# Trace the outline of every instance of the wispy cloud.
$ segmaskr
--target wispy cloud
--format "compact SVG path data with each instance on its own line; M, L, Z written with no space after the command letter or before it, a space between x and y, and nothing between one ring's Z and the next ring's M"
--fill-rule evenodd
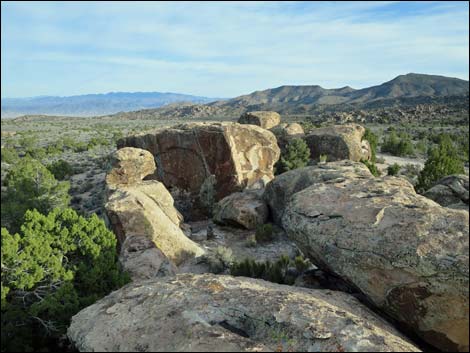
M469 8L467 2L299 2L82 2L2 2L2 96L22 96L46 94L62 95L114 91L173 91L210 96L234 96L255 90L287 84L319 84L329 88L349 85L361 87L382 82L407 72L435 73L468 79L469 45Z

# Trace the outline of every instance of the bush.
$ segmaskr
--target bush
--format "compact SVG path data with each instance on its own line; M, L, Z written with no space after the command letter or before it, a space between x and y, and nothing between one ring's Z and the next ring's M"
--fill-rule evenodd
M381 172L380 172L375 164L375 163L365 160L361 160L362 163L367 166L372 175L376 177L381 176Z
M397 163L393 163L395 164L389 166L387 169L387 174L390 176L394 176L398 175L399 172L401 168Z
M217 274L224 272L228 268L232 265L233 260L233 256L232 249L221 246L218 246L213 253L206 256L204 260L208 263L210 272Z
M54 176L57 180L64 180L65 178L70 176L74 174L74 171L72 166L66 161L61 159L47 166L47 168Z
M1 205L1 218L2 226L6 226L10 231L15 232L19 230L19 226L23 223L23 217L26 211L30 209L36 209L41 213L46 214L54 208L65 208L69 205L70 197L68 193L70 186L69 182L58 182L47 168L38 161L28 157L22 159L10 169L5 179L6 191L2 192Z
M285 151L276 165L276 173L281 173L298 168L307 166L310 158L310 150L308 146L304 140L300 139L292 139L288 144Z
M371 160L374 164L376 161L376 156L378 141L379 140L377 135L372 132L369 128L366 128L363 138L363 140L367 140L369 143L371 151Z
M15 148L10 147L6 147L1 149L1 161L5 163L12 164L14 164L18 162L19 158L18 154Z
M274 237L273 234L273 229L272 224L267 224L259 225L256 230L255 237L256 242L259 243L267 242L272 241Z
M46 216L35 210L26 212L20 234L10 234L6 228L1 229L1 259L2 263L1 284L1 341L2 351L42 351L56 347L69 326L71 317L83 308L90 305L113 290L118 288L128 281L128 276L120 271L117 259L115 236L96 215L88 219L81 217L71 209L60 210L56 208Z
M408 134L401 134L400 136L394 131L392 131L387 139L385 138L381 148L382 152L387 152L393 155L398 156L408 156L414 154L414 147L410 137Z
M427 160L423 169L418 176L418 182L416 186L416 190L421 193L423 193L431 187L440 179L446 176L454 174L460 174L464 173L464 166L462 161L459 157L458 151L453 144L451 138L448 136L443 136L437 148L432 149L429 157Z

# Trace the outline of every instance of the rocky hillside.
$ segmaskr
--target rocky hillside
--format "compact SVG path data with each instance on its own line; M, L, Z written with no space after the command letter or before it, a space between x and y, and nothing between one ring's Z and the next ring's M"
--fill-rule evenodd
M284 86L255 92L224 101L217 101L203 105L197 104L192 104L164 107L160 109L138 111L117 115L124 118L176 118L227 117L236 117L247 111L260 110L273 110L285 115L301 115L316 114L323 111L344 111L365 108L369 109L399 106L412 106L418 104L438 104L450 97L455 97L450 101L459 103L468 99L469 87L469 81L441 76L418 74L411 74L401 75L390 81L380 85L357 90L348 86L336 89L326 89L316 85L308 86Z

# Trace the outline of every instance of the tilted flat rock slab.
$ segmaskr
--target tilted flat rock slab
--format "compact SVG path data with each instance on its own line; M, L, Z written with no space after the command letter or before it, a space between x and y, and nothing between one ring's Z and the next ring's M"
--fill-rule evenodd
M289 200L296 193L316 183L332 182L342 180L357 178L372 178L372 174L364 164L347 160L328 163L322 165L312 166L295 169L281 174L267 184L263 196L269 207L275 224L281 225L282 216Z
M80 351L170 351L379 351L420 351L415 346L397 332L393 327L361 304L353 297L344 293L326 290L311 290L274 284L260 280L241 277L186 274L128 285L116 291L75 315L68 330L68 336Z
M443 350L468 350L469 334L469 219L468 212L445 208L426 198L416 194L411 184L402 178L386 177L387 178L354 179L336 183L316 184L295 194L286 208L282 222L284 229L314 264L335 273L361 290L373 303L396 319L407 325L429 343Z
M118 141L118 147L128 146L141 148L150 151L154 156L157 166L157 171L154 178L163 182L167 188L176 187L190 192L197 195L206 179L211 175L215 175L216 181L215 188L217 200L262 180L267 182L273 178L273 166L279 158L280 152L274 135L269 131L257 126L226 122L222 123L189 123L125 138Z

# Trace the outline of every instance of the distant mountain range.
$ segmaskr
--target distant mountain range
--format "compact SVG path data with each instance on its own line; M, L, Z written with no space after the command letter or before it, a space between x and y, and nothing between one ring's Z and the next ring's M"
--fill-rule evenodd
M325 89L318 85L284 86L255 92L228 100L211 102L206 104L186 104L170 105L156 109L144 110L114 115L124 118L186 118L184 119L211 117L236 117L247 111L262 110L273 110L285 115L305 115L314 114L320 111L328 111L384 107L412 105L423 103L432 103L435 99L442 103L448 98L453 100L468 96L469 92L469 81L441 76L409 73L411 74L401 75L392 80L377 86L360 89L354 89L348 86L336 89Z
M68 97L45 97L29 99L2 99L2 118L9 114L37 114L82 116L93 115L106 115L114 117L135 119L146 118L186 118L184 119L211 117L236 117L247 111L260 110L273 110L286 115L306 115L325 110L341 110L396 106L428 102L433 99L444 99L448 97L469 96L469 81L442 76L409 73L411 74L401 75L392 80L379 85L361 89L354 89L348 86L336 89L326 89L316 85L286 86L260 91L226 100L221 100L170 93L112 93L101 95L91 95Z
M93 94L64 97L50 96L45 96L26 98L9 98L1 99L1 114L2 118L14 117L22 115L33 114L70 116L90 116L105 115L120 112L159 107L172 103L178 102L197 103L207 103L216 100L220 98L210 98L174 93L146 92L137 92L133 93L123 92L114 92L105 94Z

